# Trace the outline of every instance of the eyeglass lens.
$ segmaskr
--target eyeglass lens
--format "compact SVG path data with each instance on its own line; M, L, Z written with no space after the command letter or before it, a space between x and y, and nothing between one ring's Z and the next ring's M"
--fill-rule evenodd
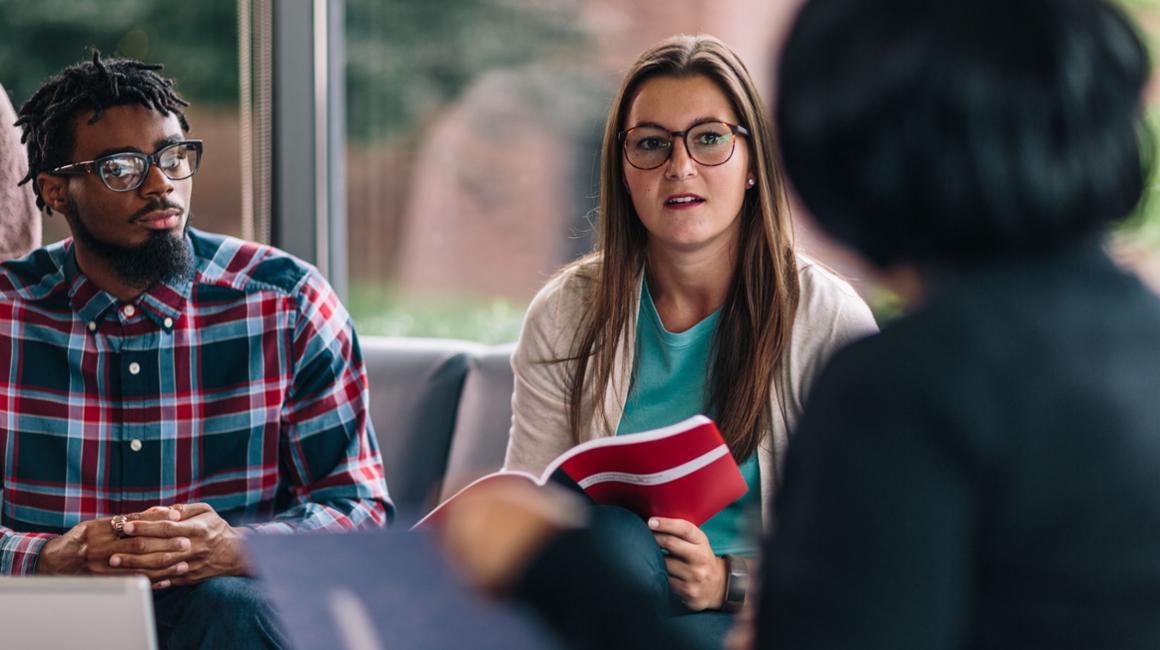
M124 153L106 157L97 162L99 175L108 188L115 191L129 191L140 187L147 174L151 157L144 154L132 153ZM153 156L160 171L171 180L180 180L190 177L197 171L199 163L199 148L193 143L176 143L158 151Z
M697 125L687 131L685 141L688 153L697 163L708 166L720 165L727 161L733 153L735 137L729 126L723 123L711 122ZM641 126L629 130L626 135L625 150L629 163L643 169L652 169L665 163L670 157L674 139L670 132L657 127Z

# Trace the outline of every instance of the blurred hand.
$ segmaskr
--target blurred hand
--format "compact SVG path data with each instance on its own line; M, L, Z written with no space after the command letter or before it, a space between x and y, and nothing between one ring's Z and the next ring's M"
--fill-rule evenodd
M173 505L171 509L181 515L179 520L168 519L164 520L135 521L125 524L124 532L132 538L142 540L186 540L190 547L171 576L154 583L156 588L193 584L218 576L233 576L250 574L242 543L243 535L241 531L232 527L207 503ZM140 559L134 556L118 554L109 559L126 568L136 568Z
M751 594L747 594L746 601L735 617L733 624L723 640L723 650L753 650L756 640L756 621Z
M581 512L572 495L557 492L549 487L539 487L523 479L480 483L451 502L437 529L447 553L473 586L486 592L497 594L508 590L547 542L558 533L578 522Z
M113 531L110 517L80 522L66 533L48 541L41 552L37 565L37 573L43 575L100 575L109 576L143 574L156 584L180 573L182 562L187 559L191 549L190 540L182 537L158 539L119 537ZM182 513L170 508L158 506L139 513L128 514L126 527L147 522L171 522L180 519ZM128 565L112 561L113 557L133 559Z
M720 609L724 602L727 573L725 560L715 555L707 537L702 530L687 520L659 517L651 517L647 522L660 547L669 552L665 560L671 589L690 610Z

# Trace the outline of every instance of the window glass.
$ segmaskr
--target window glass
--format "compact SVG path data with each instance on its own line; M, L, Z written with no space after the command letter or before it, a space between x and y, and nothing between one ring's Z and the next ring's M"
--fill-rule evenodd
M351 309L363 333L456 337L495 342L515 339L526 303L553 271L591 247L602 123L620 77L642 50L672 33L713 33L738 51L768 98L774 48L798 4L743 0L643 0L629 3L618 0L441 0L348 0L346 5L348 121L347 185L350 237ZM845 274L884 320L899 312L898 299L871 281L868 268L818 234L801 209L796 210L799 246ZM1116 253L1160 286L1160 205L1146 201L1140 217L1116 232ZM1127 5L1146 30L1160 23L1160 4L1154 0L1127 0Z
M641 51L670 34L706 32L719 36L740 53L756 79L768 87L770 43L784 26L790 9L785 3L681 0L626 2L619 0L347 0L347 182L351 294L348 303L362 333L456 337L493 342L515 340L527 301L556 269L590 249L598 183L600 139L609 103L622 76Z
M241 232L240 138L239 133L237 4L235 0L200 0L196 2L166 3L151 0L0 0L0 16L4 16L0 34L0 80L17 110L46 78L68 65L91 57L91 48L98 48L104 57L124 56L164 65L163 75L176 79L178 91L193 105L187 110L193 137L205 140L205 154L195 182L192 216L195 227L238 236ZM45 244L70 236L67 225L60 214L43 219L43 240Z

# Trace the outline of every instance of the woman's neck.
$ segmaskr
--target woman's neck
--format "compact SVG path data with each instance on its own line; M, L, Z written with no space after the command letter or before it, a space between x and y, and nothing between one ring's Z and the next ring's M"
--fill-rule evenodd
M650 293L665 329L672 332L685 331L708 316L721 307L727 298L736 268L736 251L732 246L722 250L699 251L688 253L675 253L671 251L659 250L649 247L646 269Z

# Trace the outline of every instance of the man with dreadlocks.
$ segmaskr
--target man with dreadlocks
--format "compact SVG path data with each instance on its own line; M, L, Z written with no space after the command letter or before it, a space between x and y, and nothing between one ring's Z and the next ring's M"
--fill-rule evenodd
M183 100L155 65L120 59L102 60L96 51L91 60L71 66L46 82L18 112L29 159L28 176L40 207L64 215L74 237L0 266L0 574L143 574L153 582L159 636L168 647L277 647L280 639L252 582L240 540L244 534L382 526L393 512L367 408L367 385L359 348L348 315L319 271L275 249L190 228L191 183L201 160L202 142L189 139Z

